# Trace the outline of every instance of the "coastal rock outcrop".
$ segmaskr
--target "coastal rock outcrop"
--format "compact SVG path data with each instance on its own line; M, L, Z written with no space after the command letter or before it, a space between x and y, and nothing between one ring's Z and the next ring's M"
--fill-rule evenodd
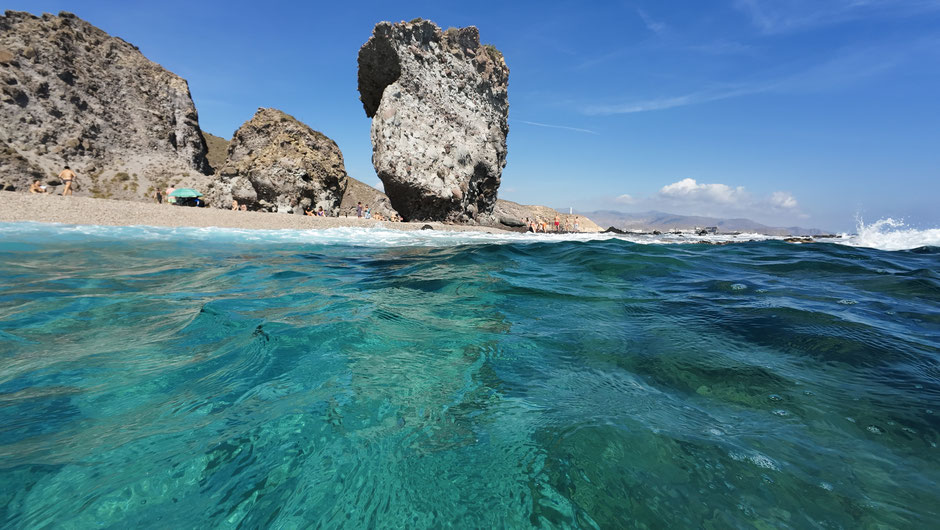
M373 164L394 207L408 220L431 220L491 222L502 170L506 163L508 124L508 68L501 53L494 46L480 44L479 33L476 27L454 28L443 31L432 22L418 19L410 22L376 24L371 38L359 50L358 88L366 115L372 118Z
M54 186L56 174L68 163L79 175L77 194L124 198L143 198L158 184L184 181L211 173L196 110L186 81L146 58L138 48L97 28L69 13L35 16L28 13L8 11L0 19L0 128L0 187L25 190L31 180L39 178Z
M555 217L558 216L562 227L567 225L572 229L577 222L579 232L602 232L602 228L589 218L581 214L567 214L546 206L532 205L523 205L510 201L499 199L494 207L493 215L502 225L513 228L514 227L525 226L527 220L538 222L542 221L553 223Z
M252 210L302 214L306 210L321 208L336 216L347 185L347 178L342 153L334 141L280 110L261 107L252 118L240 127L229 144L226 162L218 172L218 179L210 184L207 194L210 204L222 208L230 207L232 199Z

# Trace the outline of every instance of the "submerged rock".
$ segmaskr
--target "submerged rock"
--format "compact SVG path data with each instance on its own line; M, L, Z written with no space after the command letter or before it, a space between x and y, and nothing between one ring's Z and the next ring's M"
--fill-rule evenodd
M505 166L508 110L507 88L509 71L501 53L494 47L480 44L477 27L443 30L431 22L417 19L411 23L377 23L369 41L360 49L358 83L362 103L367 116L372 118L373 163L394 208L408 220L491 221L502 170Z
M97 28L69 13L37 17L28 13L8 11L0 19L0 119L3 143L0 147L0 186L26 190L31 180L42 177L49 184L66 163L79 174L77 193L120 198L146 198L150 183L211 173L195 108L186 81L146 58L136 47Z
M331 215L336 215L347 185L347 176L341 151L333 140L277 109L260 108L252 118L240 127L229 144L226 162L219 171L218 180L212 183L207 194L210 204L222 208L230 207L233 199L252 210L258 210L301 214L305 211L321 207Z

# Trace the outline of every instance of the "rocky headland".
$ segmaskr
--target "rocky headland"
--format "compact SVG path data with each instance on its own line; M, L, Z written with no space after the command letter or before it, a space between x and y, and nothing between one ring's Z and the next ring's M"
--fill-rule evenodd
M52 187L61 184L55 177L66 164L82 176L78 183L88 195L138 200L149 195L155 186L165 183L194 184L213 171L206 158L207 151L187 82L144 57L136 47L97 28L71 14L33 16L29 13L8 11L0 20L0 189L24 191L35 178Z
M362 103L367 116L372 117L373 164L393 207L408 219L427 219L463 222L491 222L502 171L506 163L508 124L508 68L502 55L495 47L481 44L476 27L454 28L443 31L431 21L417 19L410 22L376 24L370 39L360 48L358 83Z
M62 191L57 175L66 164L78 174L75 196L152 202L155 191L170 187L192 187L204 192L211 207L229 210L233 200L253 211L299 214L322 207L328 215L354 216L357 203L367 204L379 219L399 216L415 221L434 221L521 230L524 218L552 220L558 211L496 200L506 156L508 68L499 50L481 43L476 27L443 30L427 20L378 24L359 54L359 91L366 114L372 118L373 162L388 194L347 176L341 150L333 140L280 110L262 108L228 140L203 132L186 81L146 58L136 47L68 13L36 15L8 10L0 19L0 190L26 192L32 180L40 180L52 192ZM582 231L592 231L596 225L582 218Z

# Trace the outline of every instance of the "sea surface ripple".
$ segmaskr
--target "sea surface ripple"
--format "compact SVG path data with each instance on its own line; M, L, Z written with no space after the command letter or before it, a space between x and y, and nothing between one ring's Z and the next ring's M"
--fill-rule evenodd
M791 245L774 239L725 245L642 244L615 238L530 238L365 230L275 233L141 228L70 227L27 223L0 225L0 528L413 527L926 528L940 520L940 248L928 246L893 252L835 244Z

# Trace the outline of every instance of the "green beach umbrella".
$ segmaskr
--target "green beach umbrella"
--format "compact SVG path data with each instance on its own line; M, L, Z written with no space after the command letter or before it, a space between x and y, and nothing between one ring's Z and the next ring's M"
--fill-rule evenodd
M201 197L203 194L193 189L189 188L182 188L172 191L168 196L180 198Z

